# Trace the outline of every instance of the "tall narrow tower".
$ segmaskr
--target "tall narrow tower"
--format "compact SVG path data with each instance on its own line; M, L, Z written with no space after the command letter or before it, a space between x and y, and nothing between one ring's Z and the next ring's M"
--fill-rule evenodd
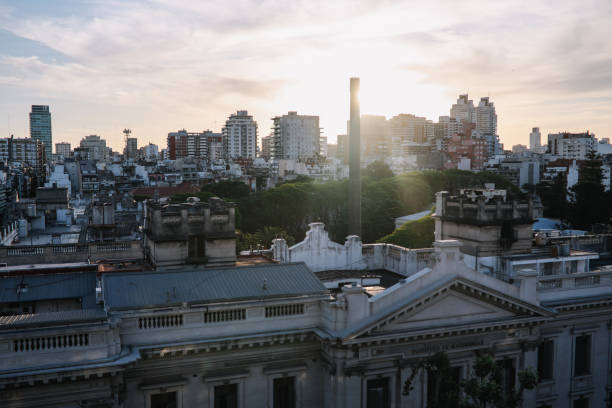
M348 197L349 201L349 217L348 234L355 235L361 236L361 200L360 161L360 107L359 98L360 78L350 78L350 119L349 152L349 193Z

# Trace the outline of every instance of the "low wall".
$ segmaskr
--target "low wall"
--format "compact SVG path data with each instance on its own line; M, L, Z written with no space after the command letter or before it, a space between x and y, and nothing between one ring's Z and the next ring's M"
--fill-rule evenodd
M124 260L143 260L144 256L140 240L122 242L81 244L66 244L0 247L0 263L5 263L9 266L32 264L42 264L47 263L52 264L78 262L85 262L89 261L93 262L105 260L113 261Z
M389 244L369 244L363 245L358 236L349 236L343 245L331 241L322 223L310 223L305 240L289 248L284 239L274 239L271 250L273 258L280 262L304 262L312 271L337 270L373 270L382 269L397 273L405 276L409 276L432 265L434 248L416 249L411 249Z
M363 258L367 265L367 269L373 270L378 269L382 269L397 273L405 276L409 276L419 271L432 265L434 248L411 249L389 244L365 244L362 249Z

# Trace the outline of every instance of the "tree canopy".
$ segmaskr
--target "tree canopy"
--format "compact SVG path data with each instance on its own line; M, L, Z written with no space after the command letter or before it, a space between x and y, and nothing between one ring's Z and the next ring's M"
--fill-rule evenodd
M298 241L303 239L310 222L323 222L332 239L337 242L344 242L348 232L347 219L348 181L309 182L290 182L268 190L242 195L236 201L241 219L237 226L243 233L253 234L267 226L279 228ZM513 193L519 193L518 188L498 175L485 172L476 173L455 170L415 172L386 178L385 171L377 171L384 166L376 164L376 177L367 176L362 178L362 242L375 242L393 232L395 228L394 218L429 209L434 199L435 192L443 190L455 193L461 188L472 188L483 187L484 183L494 182L498 188L507 188ZM217 193L224 198L223 194Z

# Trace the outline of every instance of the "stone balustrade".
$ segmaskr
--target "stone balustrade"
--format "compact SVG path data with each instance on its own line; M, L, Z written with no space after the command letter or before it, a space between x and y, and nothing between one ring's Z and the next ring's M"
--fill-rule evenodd
M112 242L106 243L74 244L59 244L43 245L21 246L10 246L0 247L0 260L10 266L27 264L64 263L110 260L140 260L145 259L140 240L133 240L131 241Z

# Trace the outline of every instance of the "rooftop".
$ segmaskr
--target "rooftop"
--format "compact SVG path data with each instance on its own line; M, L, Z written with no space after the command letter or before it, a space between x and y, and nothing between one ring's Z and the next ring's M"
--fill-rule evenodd
M135 273L116 273L103 275L103 294L106 307L110 310L115 310L166 306L177 306L185 304L201 304L231 300L235 301L240 300L314 295L319 294L327 294L327 290L310 269L303 263L290 263L286 264L265 264L253 266L218 268L211 269L179 270Z

